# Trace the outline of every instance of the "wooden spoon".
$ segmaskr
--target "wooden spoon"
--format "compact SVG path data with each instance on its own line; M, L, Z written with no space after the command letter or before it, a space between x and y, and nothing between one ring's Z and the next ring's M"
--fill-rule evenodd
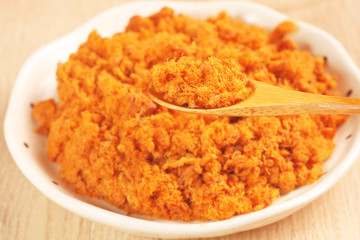
M218 115L225 116L271 116L286 115L309 114L360 114L360 99L349 98L334 96L320 95L285 89L277 87L258 81L252 80L251 85L253 89L253 93L245 100L239 102L227 107L212 109L205 109L189 108L182 106L175 105L164 100L162 93L157 93L150 85L149 92L150 98L155 102L165 107L172 109L190 113Z

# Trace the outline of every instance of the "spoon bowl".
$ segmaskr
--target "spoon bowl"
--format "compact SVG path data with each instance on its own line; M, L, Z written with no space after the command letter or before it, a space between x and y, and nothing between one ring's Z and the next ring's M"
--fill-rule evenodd
M310 114L360 114L360 99L354 98L349 98L316 94L297 91L278 87L262 82L251 80L250 83L253 89L252 93L248 98L233 105L226 107L210 109L190 108L173 104L163 99L163 94L155 91L151 84L149 88L149 95L152 100L158 104L171 109L190 113L227 116L272 116L287 115Z

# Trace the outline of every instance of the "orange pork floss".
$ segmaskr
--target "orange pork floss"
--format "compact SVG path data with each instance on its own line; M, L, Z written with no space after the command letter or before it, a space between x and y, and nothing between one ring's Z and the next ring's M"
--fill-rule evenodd
M204 60L196 58L192 56L187 56L174 59L163 64L158 64L153 67L152 72L152 86L156 92L164 94L164 100L179 105L184 105L190 108L216 108L225 107L246 99L253 90L249 85L249 80L247 76L240 71L241 68L237 61L231 58L227 59L219 59L214 57L210 57Z
M324 72L325 63L323 57L314 57L308 52L298 50L297 45L284 35L297 29L291 22L284 22L272 31L231 18L224 12L204 20L193 19L184 15L175 15L172 9L166 8L147 18L133 16L125 31L114 35L110 38L103 38L94 31L75 53L70 56L68 61L59 65L57 75L59 101L48 100L37 103L33 109L33 114L39 123L38 132L47 136L47 154L49 159L60 164L63 180L81 194L104 200L131 214L137 213L161 218L187 221L196 220L220 220L262 209L269 205L277 198L303 185L313 183L321 176L323 163L331 154L334 146L333 139L337 126L346 119L340 116L311 115L237 118L191 115L166 109L155 104L147 95L147 90L153 79L154 69L183 57L204 61L215 58L236 63L240 71L249 78L286 88L321 94L330 94L336 83L333 77Z

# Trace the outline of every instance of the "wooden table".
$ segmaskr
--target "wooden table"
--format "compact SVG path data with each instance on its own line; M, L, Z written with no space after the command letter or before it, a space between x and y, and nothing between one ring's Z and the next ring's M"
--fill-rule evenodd
M7 149L3 136L3 120L11 90L20 67L33 51L45 44L67 33L100 12L121 3L123 1L105 0L107 1L85 0L76 1L68 0L57 1L37 0L0 0L0 25L1 29L0 46L0 184L0 239L34 239L38 240L49 239L119 239L138 240L143 238L127 234L110 227L84 219L66 210L50 201L44 196L24 177L15 164ZM360 161L357 161L350 171L328 192L308 206L283 220L262 228L215 239L360 239ZM327 31L338 39L348 51L359 67L360 65L360 0L256 0L258 2L269 6L293 17L315 25Z

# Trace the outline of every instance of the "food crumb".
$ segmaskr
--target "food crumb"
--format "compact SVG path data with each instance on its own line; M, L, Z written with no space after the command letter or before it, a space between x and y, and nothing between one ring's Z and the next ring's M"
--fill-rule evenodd
M351 96L352 92L353 92L351 88L350 90L348 90L347 94L346 92L346 97L347 97Z

